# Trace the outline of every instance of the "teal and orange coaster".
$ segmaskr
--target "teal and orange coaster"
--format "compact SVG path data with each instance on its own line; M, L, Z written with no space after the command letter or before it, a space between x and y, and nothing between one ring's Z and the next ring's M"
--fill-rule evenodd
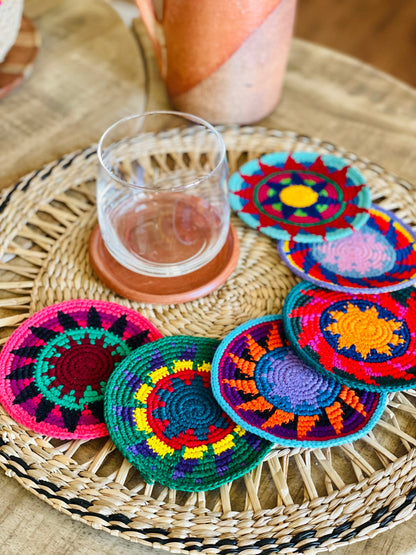
M271 443L244 430L226 415L214 398L210 385L211 363L219 341L207 338L183 336L164 337L154 343L139 348L120 364L109 380L105 396L105 417L110 435L116 446L130 463L137 468L148 483L156 482L174 489L184 491L200 491L213 489L241 476L256 466L271 449Z
M369 293L387 292L408 287L416 282L416 233L393 213L373 205L369 212L369 218L364 226L347 237L331 242L309 244L292 241L279 241L278 250L283 260L292 271L304 279L325 288L346 292Z
M212 386L215 397L227 414L244 428L265 438L283 445L294 447L328 447L353 441L364 435L373 428L385 408L386 394L345 386L328 376L324 376L306 364L296 356L285 337L281 315L269 315L245 323L237 328L222 341L216 352L212 367Z
M0 356L0 399L7 412L19 423L39 433L62 439L91 439L108 435L104 419L104 406L103 397L108 377L124 358L140 345L160 338L161 334L148 320L135 311L111 302L87 300L70 300L46 307L33 315L16 329L4 346Z
M352 387L359 387L375 391L394 391L413 388L416 384L416 290L412 287L388 293L366 294L347 293L327 290L304 281L291 290L285 301L283 309L283 318L286 336L297 355L307 364L318 371Z
M229 180L230 202L232 208L245 223L272 238L312 243L335 240L347 236L364 225L368 218L368 210L371 203L370 192L361 173L342 158L331 155L303 152L278 152L268 154L244 164Z

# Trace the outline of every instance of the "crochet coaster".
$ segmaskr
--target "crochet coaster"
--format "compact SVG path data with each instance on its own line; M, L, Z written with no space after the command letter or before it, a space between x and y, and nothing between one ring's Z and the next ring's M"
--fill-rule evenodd
M0 356L0 399L5 408L17 422L39 433L62 439L90 439L108 435L103 413L103 394L108 377L118 364L138 346L161 337L160 333L150 322L135 311L110 302L86 300L70 300L50 306L36 313L15 330L4 346Z
M298 242L319 242L339 239L351 234L354 229L359 229L367 221L370 204L370 192L363 177L357 168L348 165L347 161L339 157L305 152L280 152L265 155L260 158L246 163L230 177L229 185L231 206L242 220L250 226L276 239L291 239Z
M184 491L197 491L213 489L246 473L260 462L272 447L270 443L246 431L231 421L214 399L210 385L211 362L219 341L202 337L176 336L164 338L152 344L141 347L122 362L110 378L105 396L105 415L110 435L117 447L129 462L139 470L148 483L156 481L171 488Z
M291 270L302 278L325 288L348 292L367 293L387 292L407 287L416 282L416 235L411 228L392 213L373 205L369 212L370 216L365 225L350 236L334 241L317 244L303 244L292 241L279 241L278 246L279 254Z
M295 355L284 335L282 317L278 315L270 315L247 322L237 328L222 341L216 352L212 366L212 386L215 397L230 417L244 428L265 438L283 445L309 447L327 447L353 441L365 434L373 427L385 408L386 394L351 388L341 384L309 367Z
M286 334L292 347L305 363L343 383L353 386L359 386L369 390L392 391L413 388L416 383L416 290L412 287L388 293L368 294L359 294L339 292L325 290L307 282L300 282L287 296L283 310L283 318Z

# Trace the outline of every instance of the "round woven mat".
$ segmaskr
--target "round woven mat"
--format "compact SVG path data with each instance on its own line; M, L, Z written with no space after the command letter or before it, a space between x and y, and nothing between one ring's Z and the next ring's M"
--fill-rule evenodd
M342 544L368 538L410 517L415 512L416 490L416 393L410 391L390 394L388 407L372 432L354 443L328 449L275 448L261 465L244 477L210 492L180 493L158 485L148 485L116 450L109 439L66 441L54 440L25 430L0 408L0 465L26 488L66 514L129 540L150 544L177 552L266 554L284 552L324 551ZM234 219L241 243L240 261L234 273L224 286L204 298L180 305L148 306L117 297L94 276L88 261L87 249L89 236L95 224L95 188L96 162L95 147L69 155L27 176L0 197L0 227L2 231L0 250L0 339L3 344L15 327L35 311L47 305L71 298L89 298L115 301L138 310L166 335L180 334L222 338L240 323L271 313L278 313L289 290L299 281L280 260L273 240ZM268 152L294 149L339 155L356 165L366 178L371 189L373 202L393 211L407 223L416 227L416 211L412 186L371 163L328 143L291 133L257 128L223 128L231 173L245 162ZM168 164L203 164L207 154L191 138L178 136L178 148L169 158ZM153 166L167 162L162 155L147 162Z

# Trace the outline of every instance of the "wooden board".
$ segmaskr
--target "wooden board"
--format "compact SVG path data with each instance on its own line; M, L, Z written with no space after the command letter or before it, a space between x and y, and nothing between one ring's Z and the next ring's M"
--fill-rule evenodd
M336 3L332 0L298 0L297 21L295 32L296 36L336 49L373 65L416 87L416 71L412 61L416 55L416 42L414 33L416 18L416 3L408 0L366 0L351 0Z

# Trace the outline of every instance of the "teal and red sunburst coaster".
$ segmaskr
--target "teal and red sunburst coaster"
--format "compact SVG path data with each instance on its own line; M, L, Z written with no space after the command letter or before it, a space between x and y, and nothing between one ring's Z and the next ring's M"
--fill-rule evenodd
M108 435L103 412L105 387L109 376L122 360L140 345L160 338L161 334L150 322L135 311L110 302L86 300L70 300L50 306L34 314L12 333L0 355L0 400L4 407L17 422L39 433L62 439L90 439Z
M373 205L369 211L370 215L365 225L350 236L331 242L308 244L291 241L279 241L278 250L283 260L292 271L304 279L325 288L347 292L368 293L388 292L408 287L416 282L416 235L413 230L392 213L379 207Z
M212 387L216 398L227 414L244 428L265 438L283 445L309 447L327 447L353 441L367 433L375 424L385 408L386 394L348 387L339 383L328 376L324 376L307 365L295 355L284 335L282 316L271 315L246 322L237 328L222 341L214 357L212 368Z
M210 384L211 362L219 341L207 338L183 336L161 338L153 344L140 347L120 364L109 380L105 395L105 417L110 435L117 447L129 462L138 469L148 483L158 482L173 489L184 491L200 491L213 489L246 473L260 462L271 448L272 444L244 430L227 416L213 397Z
M326 290L304 281L291 290L285 301L283 309L283 318L286 335L293 349L306 364L342 383L375 391L394 391L413 388L416 384L416 290L412 287L388 293L368 294L348 293Z
M350 166L346 160L332 155L320 155L316 153L298 152L279 152L265 155L258 159L247 162L230 178L229 185L231 206L241 219L250 226L273 238L312 243L335 240L347 236L364 225L368 218L368 209L371 203L369 189L365 184L365 180L357 168Z

